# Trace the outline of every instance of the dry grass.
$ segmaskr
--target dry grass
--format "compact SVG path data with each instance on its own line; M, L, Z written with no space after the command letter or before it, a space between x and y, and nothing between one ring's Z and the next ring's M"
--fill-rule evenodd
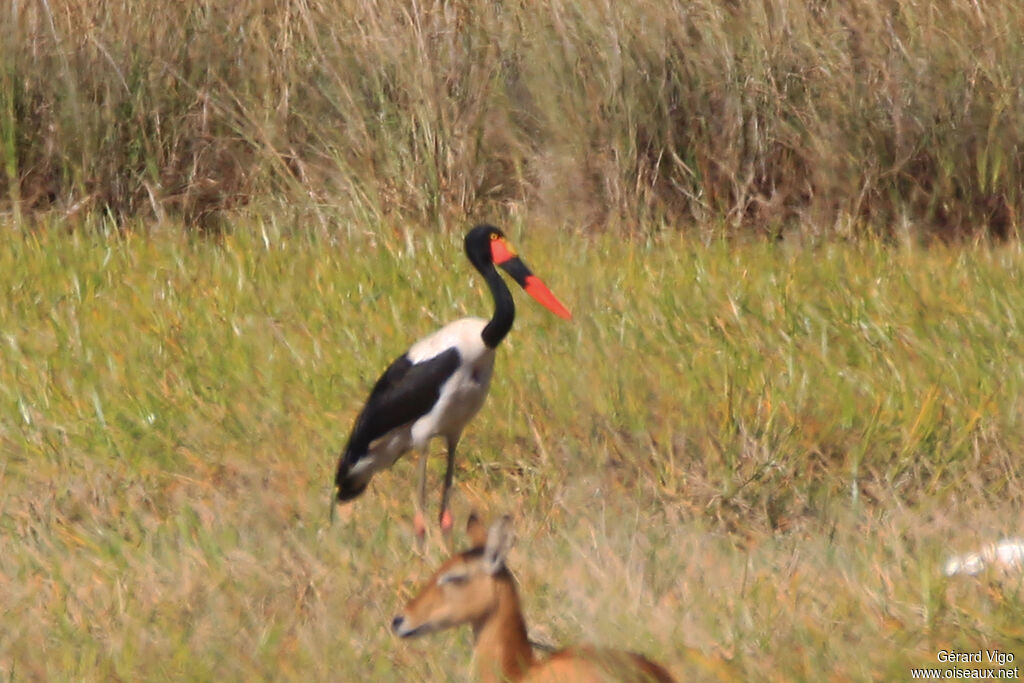
M569 324L526 304L500 356L493 396L464 438L454 510L461 520L472 505L491 515L514 511L520 542L511 557L535 636L557 644L586 640L645 651L685 680L721 656L744 678L762 680L897 680L935 662L938 650L992 648L1024 654L1020 577L945 580L943 558L1021 529L1021 394L1022 254L1018 248L933 250L828 247L793 251L765 245L725 248L663 238L644 243L533 232L517 237L524 257L576 314ZM174 237L108 239L44 232L0 244L0 448L0 612L13 627L0 630L0 680L463 680L469 664L469 632L405 643L388 632L392 615L445 553L434 544L422 560L411 551L412 464L403 460L329 527L327 518L331 473L351 420L380 368L415 337L460 314L486 312L486 290L464 263L457 238L393 235L297 239L268 221L241 225L219 244Z
M72 217L87 212L220 227L223 212L248 203L287 205L306 221L354 220L462 225L467 217L532 215L538 220L640 231L662 226L722 233L744 226L762 234L910 233L923 236L1012 235L1020 224L1022 193L1024 10L1017 0L886 2L872 0L654 3L476 3L436 0L398 8L357 0L227 3L108 2L62 1L4 4L0 11L0 193L18 220L51 209Z

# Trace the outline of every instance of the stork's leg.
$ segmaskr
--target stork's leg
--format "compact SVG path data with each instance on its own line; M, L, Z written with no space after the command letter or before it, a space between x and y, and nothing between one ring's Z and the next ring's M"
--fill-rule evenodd
M424 512L426 505L426 486L427 464L428 449L425 447L421 450L418 466L418 486L415 515L414 516L414 528L418 545L422 550L426 527Z
M457 439L448 439L447 462L443 486L439 519L442 532L448 533L452 530L453 524L453 519L449 507L451 489L453 482L455 454Z

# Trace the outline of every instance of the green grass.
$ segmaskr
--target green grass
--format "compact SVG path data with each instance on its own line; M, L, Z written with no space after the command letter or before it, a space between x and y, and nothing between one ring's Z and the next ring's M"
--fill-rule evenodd
M864 245L793 249L769 244L705 245L671 237L632 242L524 229L511 230L524 258L575 314L564 323L517 293L520 317L499 356L493 395L463 439L454 506L460 525L471 506L490 516L513 511L520 540L509 562L520 580L529 622L538 638L560 643L586 640L644 651L687 679L692 652L729 657L745 678L761 680L907 679L910 667L934 664L940 649L995 648L1024 655L1024 606L1019 578L943 579L944 556L1020 530L1024 297L1024 254L1019 247L918 250ZM8 238L0 247L0 613L13 628L0 629L0 679L72 680L461 680L468 669L471 645L468 630L406 643L389 634L389 620L444 555L435 543L424 560L411 551L413 462L404 459L328 525L332 470L354 415L380 370L415 338L458 316L489 313L486 289L464 261L459 236L357 230L330 239L295 235L270 219L253 219L217 243L163 234L111 238L46 231ZM442 458L436 457L431 482L438 485Z

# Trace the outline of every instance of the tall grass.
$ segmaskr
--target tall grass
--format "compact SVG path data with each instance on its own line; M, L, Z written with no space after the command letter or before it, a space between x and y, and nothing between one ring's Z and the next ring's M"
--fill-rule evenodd
M87 211L146 218L183 216L188 223L216 226L222 211L251 203L282 203L321 225L339 219L441 224L481 215L531 215L544 220L635 231L650 223L722 232L745 226L763 234L816 233L1008 234L1017 230L1022 208L1024 10L1016 0L824 1L589 3L480 3L434 0L397 7L358 0L231 3L101 2L5 2L0 20L0 198L19 215L50 209L71 215Z
M882 249L871 246L793 250L773 244L702 248L676 237L629 241L544 232L516 235L524 257L576 314L566 323L523 301L515 329L500 351L493 394L463 439L454 505L459 520L474 506L491 516L513 510L520 539L510 563L520 581L535 637L557 643L587 640L645 651L686 680L723 657L747 680L905 680L910 668L935 664L938 650L992 648L1024 654L1019 577L948 581L940 576L945 555L1020 530L1022 422L1023 255L1018 248ZM468 669L470 638L465 632L405 643L388 633L391 616L445 553L433 544L424 559L411 552L412 462L401 460L329 526L327 502L333 466L352 419L381 368L414 338L459 315L487 311L486 289L463 263L459 240L439 235L412 240L385 231L336 241L290 236L289 225L267 219L214 242L173 235L111 239L49 230L0 243L0 608L0 678L63 680L461 680Z

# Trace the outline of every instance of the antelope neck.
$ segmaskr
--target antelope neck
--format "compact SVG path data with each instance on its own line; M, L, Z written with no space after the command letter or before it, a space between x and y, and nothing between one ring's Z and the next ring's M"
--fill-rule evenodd
M483 683L496 683L500 681L519 681L534 662L533 653L528 640L527 631L513 579L508 575L495 577L496 604L494 609L473 626L475 641L474 657L479 678Z

